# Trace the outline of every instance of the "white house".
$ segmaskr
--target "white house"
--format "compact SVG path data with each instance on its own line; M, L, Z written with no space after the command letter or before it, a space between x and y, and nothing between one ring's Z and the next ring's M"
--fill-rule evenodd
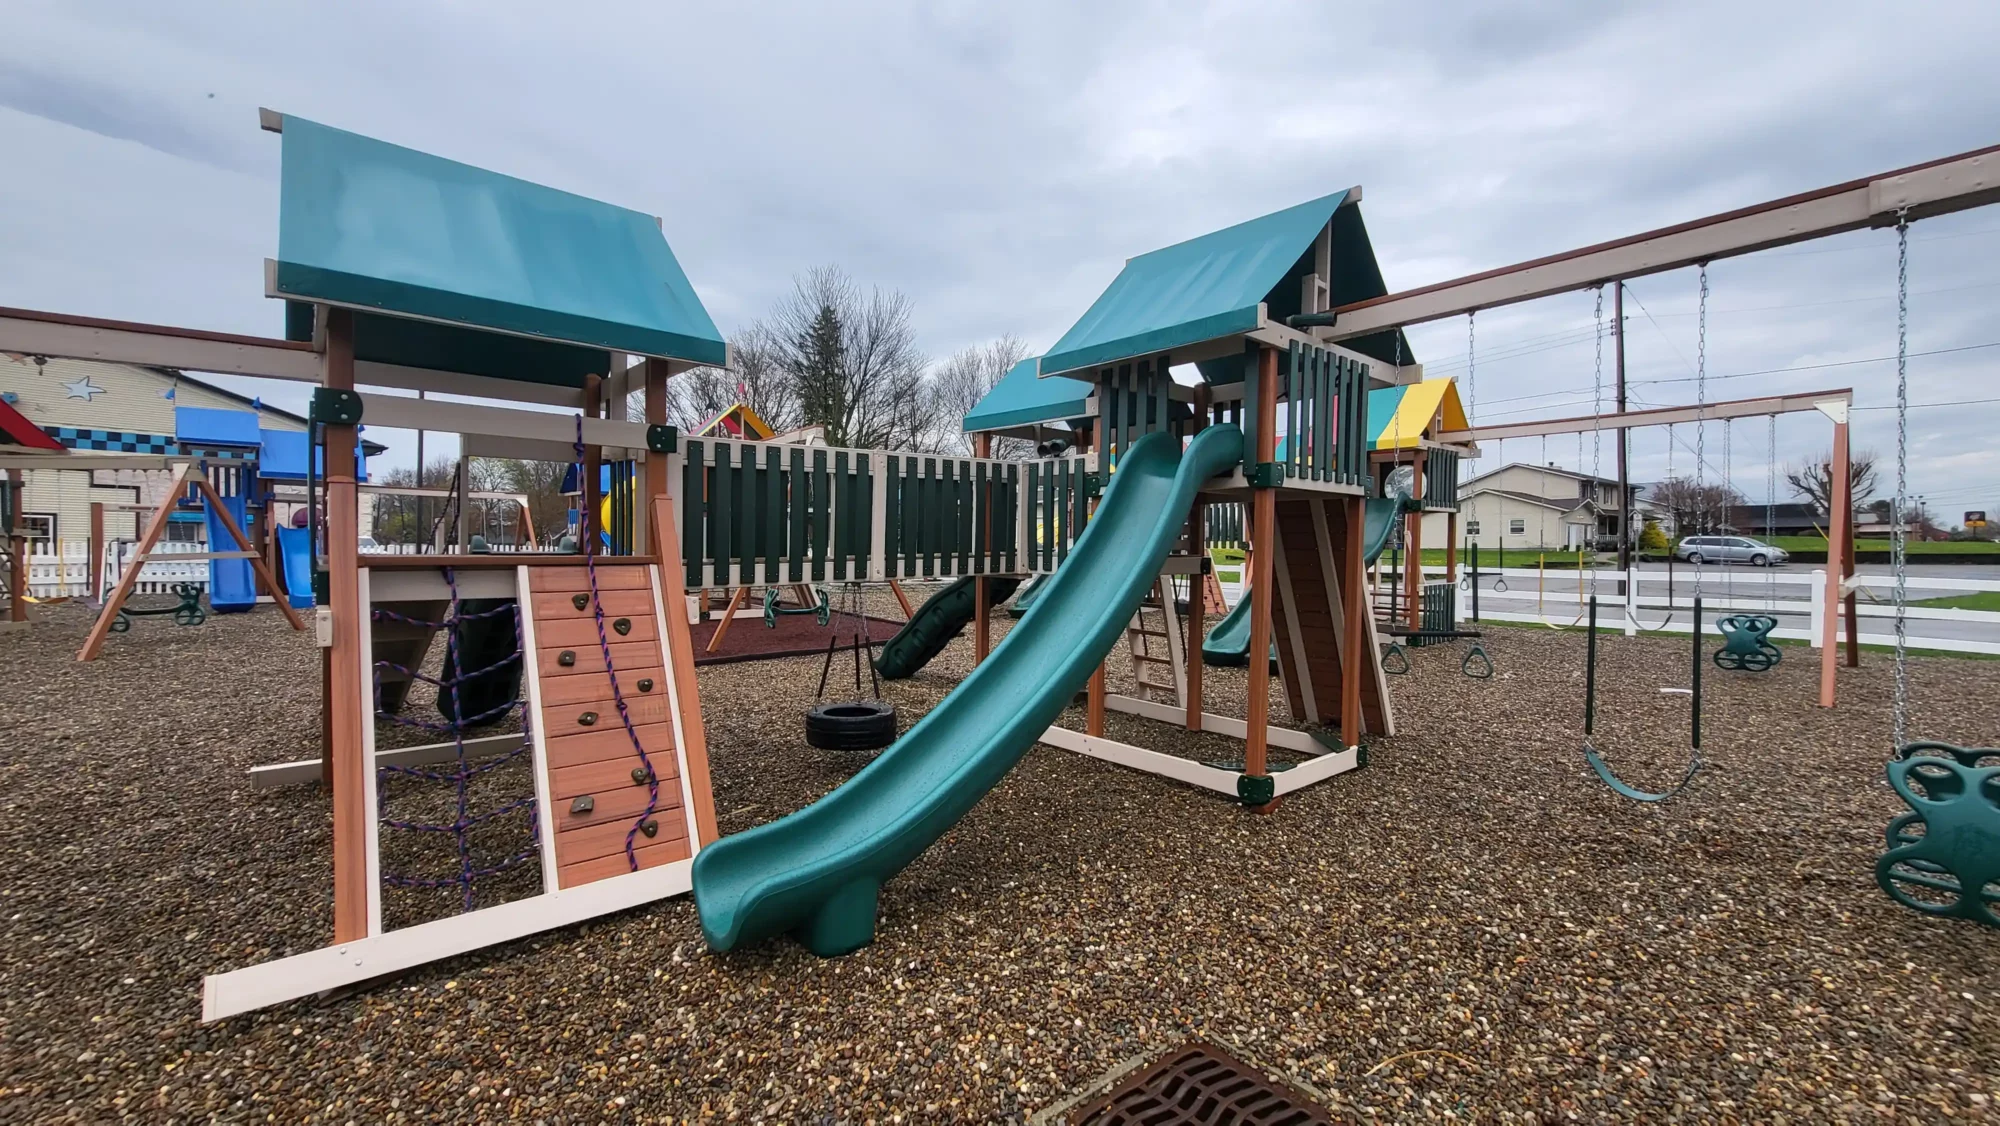
M1459 490L1459 535L1489 548L1559 551L1592 545L1601 537L1617 538L1621 512L1616 481L1559 468L1521 463L1512 463L1463 482ZM1425 515L1423 534L1425 544L1442 544L1446 536L1446 514L1433 513ZM1642 518L1649 513L1649 506L1639 501L1633 511ZM1632 533L1635 537L1642 521L1635 520Z

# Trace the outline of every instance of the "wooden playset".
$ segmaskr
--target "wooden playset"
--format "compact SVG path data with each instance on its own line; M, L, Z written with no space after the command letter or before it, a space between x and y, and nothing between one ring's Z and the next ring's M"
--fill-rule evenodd
M841 954L873 939L878 889L946 830L1038 742L1222 792L1263 813L1291 792L1365 765L1364 737L1395 728L1367 572L1397 522L1412 549L1402 589L1420 591L1420 512L1453 509L1456 466L1496 432L1452 415L1450 389L1424 382L1401 327L1825 234L1972 206L2000 196L1991 150L1401 294L1387 293L1352 189L1135 258L1050 352L1014 371L964 423L984 455L994 434L1072 439L1062 456L1010 461L680 434L665 423L667 380L694 366L727 367L730 353L652 217L268 111L284 146L278 258L266 264L266 294L286 302L286 339L266 339L0 309L0 348L313 383L312 443L324 452L323 519L311 555L327 593L314 612L325 668L323 758L260 770L259 785L324 778L332 797L332 945L207 978L203 1017L217 1019L690 891L713 950L789 933L819 954ZM723 839L716 830L688 611L691 591L968 578L979 663L956 689L848 783L803 810ZM463 454L573 463L581 497L576 553L360 555L355 437L367 425L459 434ZM1208 575L1208 508L1238 505L1249 547L1246 718L1205 711L1201 659L1209 600L1177 593ZM1241 765L1217 768L1106 738L1107 709L1243 740ZM1967 861L1898 821L1890 843L1923 854L1882 879L1940 880ZM986 631L995 579L1042 576L1034 604L996 646ZM1140 675L1131 692L1111 692L1103 661L1122 642ZM1430 634L1422 596L1407 599L1392 628ZM1272 651L1294 725L1269 722ZM1398 403L1387 448L1368 404L1386 389ZM1087 686L1085 730L1055 722ZM1641 425L1640 411L1592 415L1595 428ZM600 503L605 465L626 492L606 513ZM473 403L367 392L364 386L447 394Z

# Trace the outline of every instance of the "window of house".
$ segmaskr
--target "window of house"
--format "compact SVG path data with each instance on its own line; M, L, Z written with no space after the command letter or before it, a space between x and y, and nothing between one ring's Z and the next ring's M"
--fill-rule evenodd
M187 543L203 543L205 528L202 523L191 521L170 521L167 526L165 536L166 542Z
M1525 535L1525 518L1512 518L1509 522L1509 534L1514 535Z
M53 543L57 535L59 524L57 515L48 513L21 513L17 526L22 530L22 534L32 543L36 542Z
M1479 520L1467 520L1465 526L1465 534L1469 536L1476 537L1481 533L1481 526Z

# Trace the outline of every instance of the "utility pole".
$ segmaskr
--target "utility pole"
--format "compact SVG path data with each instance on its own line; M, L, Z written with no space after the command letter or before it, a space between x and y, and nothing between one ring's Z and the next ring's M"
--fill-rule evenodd
M1621 426L1617 431L1617 468L1619 515L1618 521L1619 537L1618 566L1622 576L1632 568L1632 536L1630 525L1632 502L1628 477L1628 430ZM1624 321L1622 302L1623 280L1614 283L1615 390L1617 411L1622 418L1627 408Z

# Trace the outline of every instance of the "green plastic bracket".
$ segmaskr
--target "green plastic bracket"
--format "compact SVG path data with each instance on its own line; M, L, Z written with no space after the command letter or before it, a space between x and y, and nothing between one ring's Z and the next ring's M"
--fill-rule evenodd
M1256 464L1246 476L1249 484L1252 488L1278 488L1284 485L1283 467L1274 461Z
M1086 498L1099 496L1103 488L1103 475L1098 473L1090 473L1082 475L1082 493Z
M1269 774L1256 776L1244 774L1238 777L1238 798L1245 806L1252 807L1267 805L1275 799L1275 780Z
M661 454L672 454L677 452L679 433L676 426L664 424L648 425L646 436L647 448L649 452Z
M325 606L330 604L330 585L329 572L325 570L315 569L312 574L311 583L316 605Z
M359 425L363 416L362 401L357 393L351 390L323 387L313 389L309 411L309 421L325 425Z

